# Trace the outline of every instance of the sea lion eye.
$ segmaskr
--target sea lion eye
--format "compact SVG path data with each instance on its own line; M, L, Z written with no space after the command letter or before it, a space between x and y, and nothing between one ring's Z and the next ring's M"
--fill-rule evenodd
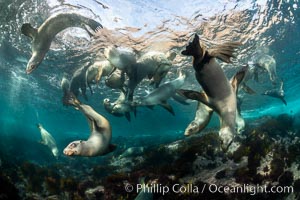
M75 143L71 143L70 146L72 148L76 147L78 145Z

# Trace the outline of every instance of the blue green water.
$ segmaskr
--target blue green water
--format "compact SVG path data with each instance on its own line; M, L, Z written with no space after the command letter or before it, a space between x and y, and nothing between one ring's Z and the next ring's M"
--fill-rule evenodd
M62 151L71 141L88 138L89 130L86 119L80 112L62 105L62 91L60 87L60 81L65 72L70 75L81 66L86 58L93 59L94 53L98 53L114 41L100 42L101 35L95 41L82 30L71 28L58 35L42 64L31 74L24 73L31 54L29 39L20 32L21 24L28 22L38 26L51 15L58 12L76 12L96 20L109 30L114 30L111 34L127 34L134 38L142 37L150 43L149 47L141 45L141 50L160 49L164 52L171 50L178 54L165 81L175 77L177 69L181 68L190 73L188 83L192 89L199 90L199 86L194 77L190 59L186 59L180 53L193 33L197 32L209 45L234 40L241 40L243 44L234 63L223 67L229 79L242 64L253 61L264 50L276 60L277 74L283 81L287 107L278 99L260 95L264 91L273 87L266 72L259 74L260 83L250 80L249 84L257 93L253 95L243 94L242 115L248 124L262 117L289 114L294 117L294 130L298 131L300 123L300 75L300 42L299 38L300 24L300 5L298 1L218 1L211 3L204 1L144 1L100 1L93 0L83 1L31 0L23 1L0 0L0 109L0 159L3 171L9 171L12 166L27 162L42 166L56 166L68 168L83 165L77 169L81 176L89 175L88 169L100 165L105 167L113 157L119 156L122 152L131 147L152 147L184 139L183 133L187 125L193 120L197 103L191 101L189 105L182 105L172 100L168 100L175 110L175 117L157 105L153 110L143 107L138 108L136 117L131 114L131 123L124 117L120 118L110 115L102 106L103 99L109 97L116 100L119 92L106 87L103 80L97 85L93 86L94 94L88 92L89 102L80 97L83 102L91 106L110 121L112 128L112 143L117 144L118 148L115 152L104 157L90 158L69 158L63 155ZM48 148L38 142L42 139L36 125L40 122L52 135L56 140L60 154L58 159L54 158ZM218 117L215 113L207 128L217 131L219 127ZM137 91L137 95L142 95L148 87L147 83L142 83ZM128 39L124 43L128 46L132 45L138 49L138 43ZM140 28L138 32L122 31L126 27ZM116 172L107 170L105 174L110 175ZM163 41L169 41L169 45L165 45Z

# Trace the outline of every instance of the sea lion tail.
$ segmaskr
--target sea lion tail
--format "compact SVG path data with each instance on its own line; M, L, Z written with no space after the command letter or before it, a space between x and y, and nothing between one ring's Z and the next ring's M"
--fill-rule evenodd
M217 58L227 63L231 63L230 57L231 59L231 57L235 58L236 56L234 54L235 50L240 46L243 44L240 42L226 42L226 43L219 45L213 48L208 51L209 55Z
M78 108L81 104L81 103L72 92L67 92L64 94L63 101L63 105L67 106L70 105L75 106L73 107Z

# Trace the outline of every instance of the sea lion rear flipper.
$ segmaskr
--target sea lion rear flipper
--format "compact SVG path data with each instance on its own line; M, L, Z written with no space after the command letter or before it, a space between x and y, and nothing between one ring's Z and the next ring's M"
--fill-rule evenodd
M24 24L23 24L21 28L21 32L25 35L29 37L33 40L37 34L37 29L32 27L30 23L26 23Z
M280 98L283 103L287 106L287 103L285 99L283 98L285 97L282 97Z
M164 108L173 115L175 116L175 113L171 105L170 105L166 102L160 102L162 103L158 104Z
M240 42L228 42L223 44L222 44L215 47L209 50L208 49L208 54L211 56L215 57L227 63L231 63L230 57L235 57L233 53L236 51L234 50L243 44Z
M241 85L241 86L244 91L249 94L256 94L256 92L254 90L244 83Z
M207 95L203 92L199 92L191 90L188 90L180 89L176 91L178 94L187 98L190 99L202 102L203 103L209 107L211 107L211 106L207 99Z
M125 115L126 119L130 122L131 122L131 117L129 112L126 112Z

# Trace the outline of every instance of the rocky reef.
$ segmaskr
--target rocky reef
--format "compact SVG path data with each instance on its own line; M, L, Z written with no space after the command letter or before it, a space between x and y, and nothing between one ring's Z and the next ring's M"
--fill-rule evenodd
M113 154L102 158L100 163L96 160L91 161L87 158L83 158L71 160L63 158L56 162L43 165L28 161L15 161L1 154L0 193L0 199L98 199L134 199L138 200L157 199L257 199L297 199L300 193L300 146L299 131L293 125L293 117L288 115L281 115L276 117L266 117L248 122L245 131L236 137L231 149L225 152L221 147L222 141L214 130L208 130L200 134L163 144L151 146L133 146L129 148L120 149Z

